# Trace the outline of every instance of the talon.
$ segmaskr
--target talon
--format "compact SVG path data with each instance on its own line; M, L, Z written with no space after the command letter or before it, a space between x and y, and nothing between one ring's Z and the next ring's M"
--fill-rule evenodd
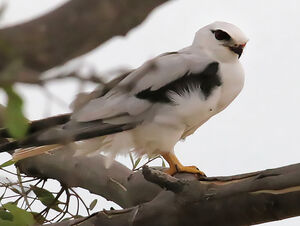
M177 165L173 167L169 167L171 168L165 170L164 172L168 174L173 176L174 174L179 173L186 173L197 174L201 176L206 177L205 173L198 169L197 167L193 166L184 166L178 167Z
M202 176L206 176L205 173L200 170L195 166L182 166L179 170L178 172L181 173L179 172L187 173L191 173L198 174Z
M164 154L163 156L169 164L170 166L170 168L164 171L166 173L173 176L174 174L179 173L188 173L195 174L199 175L203 177L206 177L205 173L201 171L195 166L183 166L178 160L174 154L167 153L169 154Z

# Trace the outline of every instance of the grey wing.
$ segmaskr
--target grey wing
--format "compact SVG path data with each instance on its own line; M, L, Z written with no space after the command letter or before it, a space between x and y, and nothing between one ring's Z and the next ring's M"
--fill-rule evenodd
M83 103L81 108L73 113L69 122L49 128L40 128L21 141L13 141L0 146L0 152L21 148L51 144L64 143L106 135L132 129L144 120L143 116L148 114L143 114L152 106L157 103L148 98L144 98L141 94L150 91L150 93L158 93L154 91L162 90L171 83L181 78L188 73L202 72L211 61L206 57L195 55L188 53L179 53L181 52L160 56L147 62L139 68L128 74L114 81L111 86L100 92L96 93L99 97L90 100L86 103ZM158 98L162 97L158 95Z
M147 62L140 67L133 71L124 78L113 88L103 96L92 100L77 112L73 114L72 119L78 122L86 122L100 119L104 121L108 119L110 123L116 122L117 123L134 122L136 119L141 120L142 117L136 117L140 116L150 108L154 103L144 98L139 98L138 94L146 90L154 91L159 89L176 80L190 72L199 71L203 70L210 61L207 57L187 53L175 52L177 53L165 54L157 57Z

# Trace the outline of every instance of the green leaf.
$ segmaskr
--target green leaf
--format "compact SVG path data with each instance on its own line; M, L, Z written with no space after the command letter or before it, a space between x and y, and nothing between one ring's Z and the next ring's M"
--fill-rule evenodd
M11 213L13 217L12 221L0 219L0 226L17 226L15 225L22 226L31 226L35 224L34 218L33 218L32 214L24 210L19 208L15 205L11 203L7 203L2 206L6 209Z
M4 220L0 219L0 226L15 226L17 225L13 222L8 220Z
M4 113L4 124L6 128L7 128L9 132L14 138L19 139L23 138L26 134L28 129L28 120L24 117L23 112L23 101L21 97L15 92L12 86L7 86L3 87L6 93L8 98L8 102Z
M96 205L98 200L96 199L94 199L90 204L89 209L92 210L93 210Z
M5 162L0 165L0 168L2 168L15 164L15 160L14 162L11 158L11 160L9 160Z
M61 210L57 205L61 203L57 200L55 200L55 198L51 192L45 189L34 186L30 185L32 186L30 186L33 191L40 201L46 206L59 212L62 212L62 208Z
M142 158L141 157L137 159L134 164L133 169L137 169L136 168L140 162Z
M9 212L5 211L7 210L1 209L0 212L0 218L3 220L7 220L12 221L13 219L13 215Z

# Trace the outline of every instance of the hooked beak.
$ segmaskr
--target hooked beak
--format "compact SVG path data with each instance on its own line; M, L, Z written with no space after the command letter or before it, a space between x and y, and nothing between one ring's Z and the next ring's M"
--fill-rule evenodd
M243 50L246 45L246 43L236 46L229 46L229 49L238 55L238 58L240 58L243 52Z

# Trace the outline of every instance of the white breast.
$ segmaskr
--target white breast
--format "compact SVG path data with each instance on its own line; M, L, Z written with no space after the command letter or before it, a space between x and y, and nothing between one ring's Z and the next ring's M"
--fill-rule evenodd
M225 109L235 98L239 94L243 87L244 81L244 72L241 63L237 62L233 64L233 63L220 64L220 73L222 84L220 87L215 88L211 95L206 99L202 96L199 96L199 91L195 91L183 96L174 95L174 99L177 105L172 107L169 111L172 115L168 114L168 118L169 120L175 117L178 120L172 120L172 122L176 121L178 123L180 120L185 126L185 130L182 136L184 138L193 133L197 129L211 117L216 114Z
M178 117L179 121L183 122L187 127L193 126L196 124L207 121L214 113L217 105L220 98L220 88L217 87L207 99L203 96L202 96L198 89L184 95L174 97L175 101L177 105L173 106L173 113Z
M222 81L221 91L220 100L219 98L217 113L221 111L229 105L236 97L239 94L243 87L244 83L244 71L240 63L236 62L237 63L224 63L220 64L220 74Z
M211 117L219 112L229 105L242 89L244 81L244 73L240 64L220 64L220 74L222 82L221 86L214 89L210 96L205 98L198 89L181 95L175 94L171 95L174 102L174 104L156 104L146 112L148 116L144 115L145 119L141 125L134 129L126 132L108 136L106 141L109 137L110 141L104 150L113 153L120 153L120 141L123 140L127 151L132 150L140 154L161 152L165 151L167 152L172 151L175 144L181 139L191 134ZM124 133L126 133L126 140L122 137Z

